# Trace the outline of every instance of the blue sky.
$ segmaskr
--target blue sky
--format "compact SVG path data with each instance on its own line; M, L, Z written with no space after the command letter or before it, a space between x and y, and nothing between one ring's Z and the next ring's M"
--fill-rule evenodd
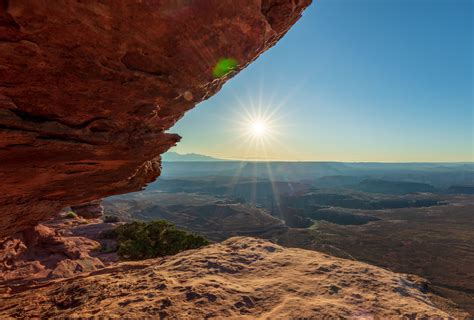
M182 135L182 141L172 150L181 153L195 152L223 158L244 159L340 161L426 162L474 161L473 70L473 26L474 0L319 0L314 2L299 21L278 44L227 83L219 93L190 111L170 131ZM269 128L262 137L250 139L247 134L248 123L243 115L247 112L258 113L268 114L274 111L267 124Z

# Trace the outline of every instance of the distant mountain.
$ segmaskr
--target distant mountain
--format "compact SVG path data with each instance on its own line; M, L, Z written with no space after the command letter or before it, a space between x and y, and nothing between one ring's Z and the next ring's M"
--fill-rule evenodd
M209 156L193 153L184 154L180 154L176 152L168 152L162 155L162 161L166 162L181 161L223 161L222 159L214 158Z

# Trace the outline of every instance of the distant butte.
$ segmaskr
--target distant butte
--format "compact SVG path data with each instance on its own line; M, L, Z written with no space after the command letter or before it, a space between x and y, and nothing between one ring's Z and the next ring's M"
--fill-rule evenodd
M39 220L56 213L63 207L82 204L111 195L139 190L160 175L160 155L178 142L181 137L165 132L188 110L216 93L226 81L277 42L300 17L310 0L279 0L131 1L127 0L105 1L63 1L60 6L55 1L0 0L0 238L31 227ZM224 60L238 63L235 69L228 73L218 63Z

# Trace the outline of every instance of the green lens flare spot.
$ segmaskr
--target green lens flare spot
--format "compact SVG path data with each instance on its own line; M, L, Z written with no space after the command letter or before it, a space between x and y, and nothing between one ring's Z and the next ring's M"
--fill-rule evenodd
M221 58L217 63L213 69L213 75L215 78L219 78L223 76L236 69L238 64L237 60L232 58Z

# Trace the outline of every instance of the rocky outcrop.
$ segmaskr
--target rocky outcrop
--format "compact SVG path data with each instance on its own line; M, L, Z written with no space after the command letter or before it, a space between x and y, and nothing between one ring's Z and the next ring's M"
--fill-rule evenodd
M78 215L86 219L88 219L99 218L103 216L104 208L101 204L100 200L96 201L94 201L87 203L74 206L71 206L71 210Z
M3 298L0 310L0 318L69 318L86 317L126 318L131 316L138 318L203 319L207 318L286 319L315 319L339 317L348 318L405 318L409 319L448 318L448 313L437 308L422 282L416 281L408 276L358 262L335 258L318 252L284 248L267 241L250 238L232 238L222 243L195 250L191 250L166 258L119 264L73 278L42 284L27 291L21 287L13 288L12 294Z
M64 1L59 5L54 1L14 0L0 0L0 178L0 237L31 227L37 221L64 207L84 203L110 195L138 190L160 174L160 155L179 140L179 136L165 132L188 110L217 92L226 81L276 42L298 19L310 0L205 0L201 1L169 0Z
M70 218L64 213L59 217L42 222L34 227L5 238L0 241L0 292L9 292L12 286L28 285L34 282L43 282L50 279L70 277L79 273L96 270L119 260L114 250L116 246L115 240L102 238L102 233L113 228L114 224L103 223L98 219Z

